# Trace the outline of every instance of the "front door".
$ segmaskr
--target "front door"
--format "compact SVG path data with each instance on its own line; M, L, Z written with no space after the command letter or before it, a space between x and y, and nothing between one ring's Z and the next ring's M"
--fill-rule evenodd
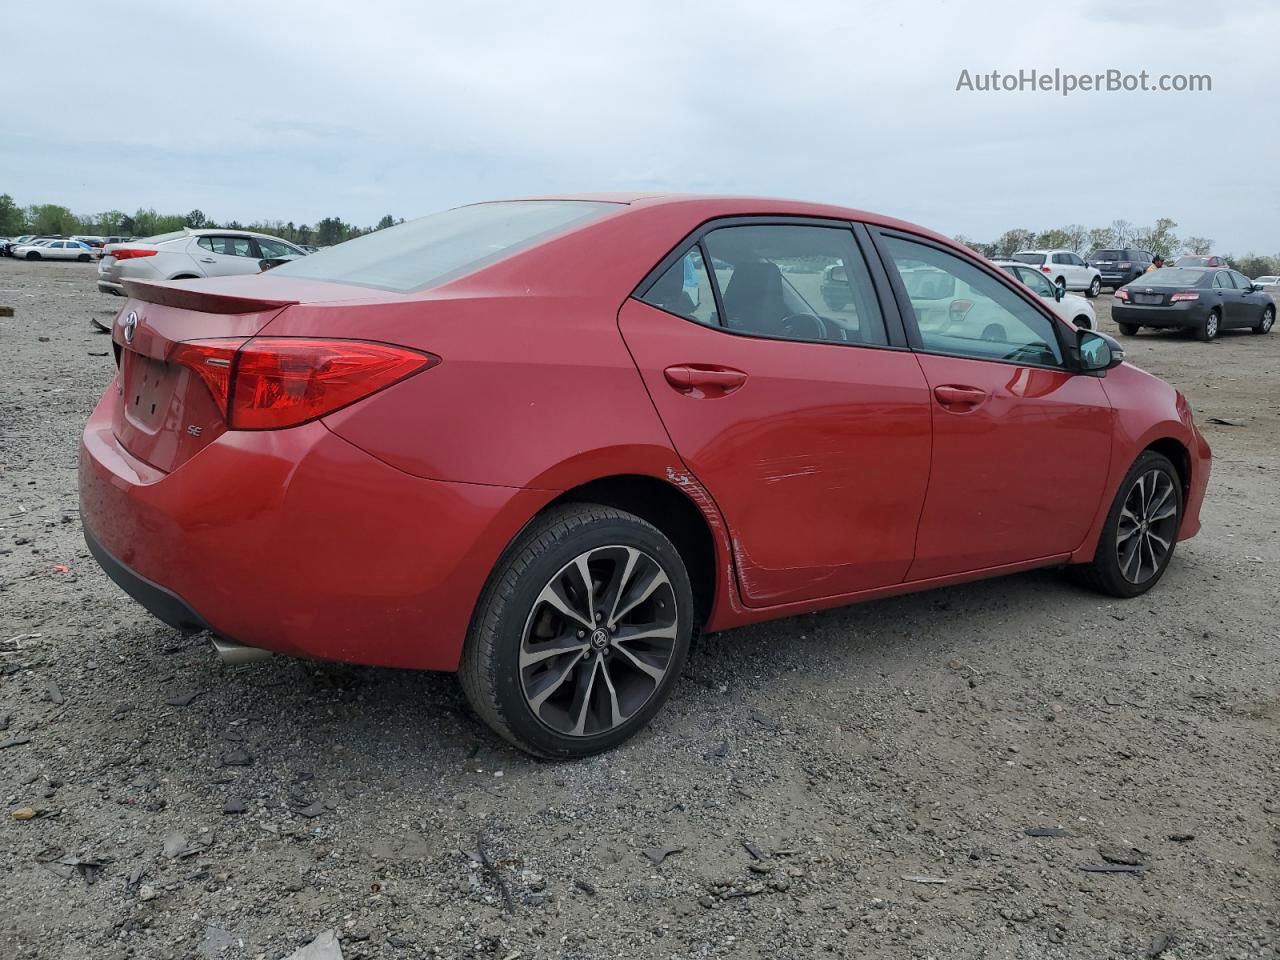
M915 535L929 474L931 401L923 373L896 326L892 342L861 253L849 225L777 224L722 226L687 246L637 299L629 299L619 313L620 328L677 452L719 506L731 534L744 602L756 607L841 595L902 582L912 561Z
M1011 286L967 259L927 242L882 232L880 241L897 276L912 278L914 289L925 285L922 277L937 276L931 286L955 285L962 293L963 320L942 327L917 323L908 285L903 282L898 293L912 302L906 321L930 388L934 439L930 479L909 580L924 580L1070 553L1083 542L1103 494L1110 459L1113 413L1099 379L1066 370L1056 322Z

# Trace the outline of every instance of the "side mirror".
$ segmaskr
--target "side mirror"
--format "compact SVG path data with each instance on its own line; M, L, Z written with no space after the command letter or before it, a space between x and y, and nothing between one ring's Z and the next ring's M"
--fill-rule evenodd
M1251 292L1260 292L1264 290L1264 285L1257 283L1252 283L1250 287Z
M1081 371L1098 377L1123 362L1125 356L1124 349L1118 341L1108 335L1089 330L1078 330L1077 353Z
M1056 284L1053 284L1054 300L1060 302L1063 298L1065 294L1065 288Z
M295 258L289 257L277 257L275 258L264 258L259 260L260 271L265 272L273 268L288 262Z

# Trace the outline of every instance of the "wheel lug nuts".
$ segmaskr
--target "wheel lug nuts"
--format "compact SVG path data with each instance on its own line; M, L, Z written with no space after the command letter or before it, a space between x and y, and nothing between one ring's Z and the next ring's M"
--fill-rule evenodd
M603 620L603 613L598 611L596 613L596 620L599 621Z
M585 630L578 630L577 632L577 636L580 640L581 639L585 637Z

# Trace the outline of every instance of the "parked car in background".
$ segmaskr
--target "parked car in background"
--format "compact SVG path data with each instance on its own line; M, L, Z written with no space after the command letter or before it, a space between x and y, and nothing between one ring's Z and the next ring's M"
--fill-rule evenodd
M1271 286L1280 285L1280 276L1269 275L1258 277L1253 279L1253 283L1265 286Z
M103 292L124 296L124 280L169 280L260 273L263 259L294 258L308 255L302 249L281 239L245 231L207 229L183 230L139 240L107 244L99 266L98 289Z
M1276 307L1271 297L1262 292L1263 287L1234 270L1196 267L1168 267L1158 269L1116 291L1116 301L1112 307L1112 316L1125 336L1134 336L1143 327L1188 330L1204 341L1214 340L1223 329L1248 328L1259 334L1269 333L1274 325Z
M1144 274L1153 262L1153 254L1148 250L1127 248L1103 248L1094 251L1087 260L1089 265L1099 270L1103 286L1116 289Z
M87 262L93 259L94 249L80 241L56 239L54 240L40 240L15 248L12 254L15 258L30 260L75 260Z
M1228 264L1224 258L1214 255L1187 255L1178 258L1174 263L1173 267L1184 267L1193 268L1197 267L1212 268L1227 268Z
M10 239L1 252L7 256L12 256L14 249L19 246L31 243L40 238L36 235L21 235Z
M1100 271L1086 263L1080 256L1072 251L1063 249L1019 251L1013 254L1012 259L1033 266L1045 275L1054 283L1066 290L1084 290L1087 297L1095 297L1101 292L1102 280Z
M1020 261L1009 261L995 260L994 264L1024 284L1045 301L1046 305L1061 317L1082 329L1097 330L1096 313L1087 299L1068 293L1048 279L1045 275L1033 267Z
M896 220L834 206L756 198L641 196L619 201L571 198L474 204L375 232L257 275L171 283L135 282L113 328L115 374L84 429L80 454L80 516L89 550L112 579L165 622L183 630L210 630L228 655L281 654L456 672L476 713L508 740L541 757L580 757L614 747L646 725L678 682L694 634L1021 570L1075 565L1088 583L1114 597L1137 597L1160 581L1179 542L1198 533L1211 456L1184 397L1168 384L1126 363L1117 340L1067 325L1022 283L946 237ZM837 312L821 308L821 269L843 266L849 304Z

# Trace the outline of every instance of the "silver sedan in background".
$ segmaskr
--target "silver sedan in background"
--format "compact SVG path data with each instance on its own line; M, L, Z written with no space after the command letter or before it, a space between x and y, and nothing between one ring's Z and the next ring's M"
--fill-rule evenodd
M286 260L308 255L304 249L278 238L245 231L211 229L185 230L122 243L107 244L98 268L98 289L103 292L124 296L123 280L167 280L260 273L263 260Z

